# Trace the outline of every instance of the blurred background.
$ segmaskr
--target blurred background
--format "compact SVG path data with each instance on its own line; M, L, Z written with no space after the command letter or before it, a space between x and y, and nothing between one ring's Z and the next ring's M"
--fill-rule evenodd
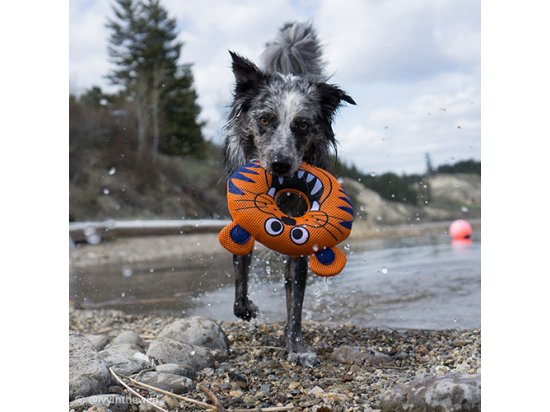
M480 228L481 204L480 112L480 6L478 1L290 1L70 0L70 10L69 181L70 191L71 301L86 308L112 307L137 312L164 311L202 314L221 319L232 319L231 258L216 242L215 233L228 218L221 150L224 122L228 112L233 82L228 49L258 62L265 43L288 21L313 21L323 43L330 81L345 89L359 105L342 108L333 125L340 146L329 170L342 179L354 203L356 218L350 242L342 246L350 260L342 275L328 280L312 278L305 318L330 321L348 321L370 326L444 328L480 326ZM283 320L282 257L258 246L253 272L252 299L264 302L259 321ZM452 242L448 232L449 223L457 219L467 219L474 228L471 238Z

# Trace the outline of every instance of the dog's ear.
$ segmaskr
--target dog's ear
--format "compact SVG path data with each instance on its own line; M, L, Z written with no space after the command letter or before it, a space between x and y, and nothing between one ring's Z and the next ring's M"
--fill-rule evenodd
M356 102L347 94L342 90L336 86L324 83L317 84L320 97L321 106L323 113L328 119L332 119L333 116L337 109L339 108L343 101L356 106Z
M235 90L237 94L246 92L257 87L261 83L265 80L266 76L256 65L249 60L231 51L229 51L232 58L232 70L235 76L236 82Z

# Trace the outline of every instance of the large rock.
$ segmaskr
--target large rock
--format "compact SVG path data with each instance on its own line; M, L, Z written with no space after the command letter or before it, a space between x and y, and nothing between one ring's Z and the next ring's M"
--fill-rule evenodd
M213 349L178 341L167 337L159 337L150 343L149 347L146 354L151 358L155 359L158 363L175 363L190 366L193 370L197 371L210 366L214 366L215 361L223 361L227 356L227 352Z
M100 356L91 341L78 332L70 331L69 334L69 400L74 400L77 396L86 397L92 395L104 393L110 381L110 373L106 364Z
M128 410L130 403L129 399L122 395L116 394L104 394L100 395L93 395L89 397L81 398L75 400L69 403L69 409L79 412L81 411L96 410L108 410L114 412L125 412Z
M481 375L470 375L454 372L443 376L433 376L395 386L384 393L381 399L381 411L386 412L476 412L481 411Z
M164 337L173 339L177 341L224 351L227 353L229 349L229 343L226 335L220 326L211 320L204 317L196 316L177 320L167 326L160 332L159 337Z

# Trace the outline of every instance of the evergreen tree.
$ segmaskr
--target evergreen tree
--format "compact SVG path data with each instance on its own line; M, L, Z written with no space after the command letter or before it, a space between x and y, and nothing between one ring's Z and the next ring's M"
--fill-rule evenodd
M116 0L116 4L113 8L114 18L108 20L107 26L111 33L110 37L109 54L115 67L108 77L113 84L121 86L128 99L132 104L137 126L137 157L145 166L154 165L163 136L175 136L191 146L203 141L201 130L201 124L197 124L197 116L201 112L196 102L197 97L192 87L193 79L188 65L180 66L178 62L183 44L177 41L176 22L161 5L159 0ZM179 127L183 128L176 135L175 131ZM186 133L186 129L192 130L194 133ZM184 107L173 107L183 103Z

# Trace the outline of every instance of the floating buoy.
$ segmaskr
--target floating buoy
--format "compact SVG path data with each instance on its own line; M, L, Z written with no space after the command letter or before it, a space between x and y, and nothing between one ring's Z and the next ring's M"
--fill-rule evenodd
M452 239L455 240L471 239L472 233L472 227L468 221L461 219L459 219L452 222L449 228L449 234Z

